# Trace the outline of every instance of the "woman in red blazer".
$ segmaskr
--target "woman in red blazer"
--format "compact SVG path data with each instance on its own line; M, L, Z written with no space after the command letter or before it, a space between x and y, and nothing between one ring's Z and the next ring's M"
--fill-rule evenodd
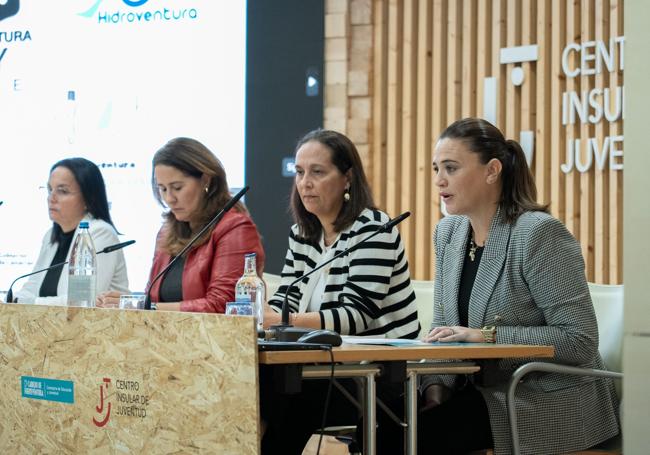
M242 203L237 203L212 230L206 232L186 254L176 262L164 276L154 284L151 290L151 297L158 310L224 313L226 302L234 300L236 282L243 274L245 253L257 253L257 274L262 275L264 264L264 253L257 229ZM158 234L150 278L150 282L224 206L231 197L229 192L224 168L214 154L198 141L187 138L177 138L170 141L154 154L152 181L154 196L162 206L169 209L163 214L164 222ZM119 300L119 293L107 293L99 297L98 306L115 306Z

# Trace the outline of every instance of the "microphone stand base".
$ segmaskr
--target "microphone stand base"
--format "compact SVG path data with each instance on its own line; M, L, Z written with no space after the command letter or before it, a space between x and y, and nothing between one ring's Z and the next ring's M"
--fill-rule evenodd
M304 335L313 331L314 330L310 328L296 327L288 325L277 325L269 327L269 329L274 335L273 340L280 341L285 341L294 342Z

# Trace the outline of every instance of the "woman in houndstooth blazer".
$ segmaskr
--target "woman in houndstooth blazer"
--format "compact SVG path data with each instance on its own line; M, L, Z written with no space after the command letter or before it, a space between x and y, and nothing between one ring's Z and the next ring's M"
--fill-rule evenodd
M433 164L436 183L449 215L438 224L434 237L436 256L436 278L433 327L425 340L444 342L484 342L555 345L555 362L591 368L604 368L599 352L597 323L586 280L580 246L563 224L547 213L547 207L537 204L535 184L521 148L515 141L506 140L498 129L485 120L469 118L455 122L443 132L435 148ZM420 453L459 453L492 446L497 454L509 453L511 449L505 401L507 383L513 371L528 359L511 359L483 363L481 376L428 376L422 382L424 405L418 420L418 447ZM617 401L611 381L543 373L530 376L518 389L517 402L522 452L529 454L554 454L589 448L619 433Z

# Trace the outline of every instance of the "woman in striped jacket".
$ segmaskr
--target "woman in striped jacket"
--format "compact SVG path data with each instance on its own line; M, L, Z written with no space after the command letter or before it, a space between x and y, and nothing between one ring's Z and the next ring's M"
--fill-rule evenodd
M347 255L342 256L289 289L290 284L339 252L356 245L389 220L388 216L374 207L372 196L356 147L347 137L334 131L316 130L309 133L298 143L295 162L296 176L291 198L291 210L296 224L292 226L280 289L270 300L263 322L266 327L279 323L281 306L287 289L290 308L290 323L295 326L334 330L343 335L368 335L395 338L416 338L419 332L415 295L411 287L409 269L401 238L396 228L377 235ZM308 381L303 383L303 392L273 405L274 416L265 415L271 399L262 390L262 414L269 426L263 442L263 452L300 453L309 435L320 426L320 413L311 408L310 397L322 405L325 381ZM338 424L356 422L356 411L342 399L335 399L328 415ZM288 423L278 410L289 405L299 421ZM307 406L308 413L296 412L295 406ZM291 435L290 439L282 436L285 428ZM278 440L278 447L273 442L274 438Z
M296 171L295 184L291 197L291 209L296 223L291 230L281 285L269 302L275 311L267 313L264 321L266 326L277 324L283 300L289 284L339 252L354 246L390 219L386 214L374 208L372 197L358 153L353 143L341 133L325 130L316 130L309 133L299 142L295 160ZM410 282L408 264L399 233L394 227L391 231L379 234L350 253L335 260L319 271L299 282L289 290L290 322L295 326L334 330L344 335L385 335L392 338L415 338L419 331L415 298Z

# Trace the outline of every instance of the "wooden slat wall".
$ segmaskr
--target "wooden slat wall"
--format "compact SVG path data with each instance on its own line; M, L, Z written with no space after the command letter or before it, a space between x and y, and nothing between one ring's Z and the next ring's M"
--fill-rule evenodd
M623 253L623 228L622 224L623 214L623 173L619 170L608 170L610 184L607 203L609 208L609 241L607 246L609 250L608 258L609 264L603 268L609 271L609 283L623 283L622 259ZM611 0L609 12L609 28L610 36L624 36L623 19L624 15L623 0ZM618 85L623 87L623 76L617 73L610 74L609 88L615 90ZM610 135L623 135L623 122L618 122L610 127Z
M572 172L565 174L560 167L566 160L567 146L575 139L581 139L581 161L587 161L587 139L595 137L600 148L607 136L623 135L623 120L611 124L605 119L596 124L562 124L562 94L567 91L584 91L608 87L615 93L616 87L623 85L623 73L606 71L594 76L565 77L561 65L562 52L566 45L623 36L623 0L326 0L328 13L340 12L347 21L347 47L358 52L346 52L346 63L334 62L345 74L326 73L334 82L360 80L365 69L367 93L347 93L347 104L338 96L328 96L326 79L326 126L336 127L349 135L361 150L378 206L394 216L408 209L414 213L400 228L408 254L414 279L433 279L434 273L431 235L441 215L438 191L432 183L431 156L437 137L446 126L459 118L483 115L483 82L486 77L497 77L497 124L508 137L519 140L519 131L531 130L535 135L534 155L531 165L538 187L538 200L551 204L551 213L562 220L581 243L590 282L622 283L622 191L623 171L610 169L609 157L602 172L594 163L587 173ZM538 61L518 64L500 64L499 48L538 44ZM525 75L524 83L517 87L511 82L511 69L520 65ZM371 29L365 33L372 38L359 41L353 30L362 25ZM569 58L570 65L580 67L580 55L574 51ZM365 110L354 109L360 96L370 103ZM340 32L335 36L326 36L326 43L341 39ZM329 99L339 104L329 106Z

